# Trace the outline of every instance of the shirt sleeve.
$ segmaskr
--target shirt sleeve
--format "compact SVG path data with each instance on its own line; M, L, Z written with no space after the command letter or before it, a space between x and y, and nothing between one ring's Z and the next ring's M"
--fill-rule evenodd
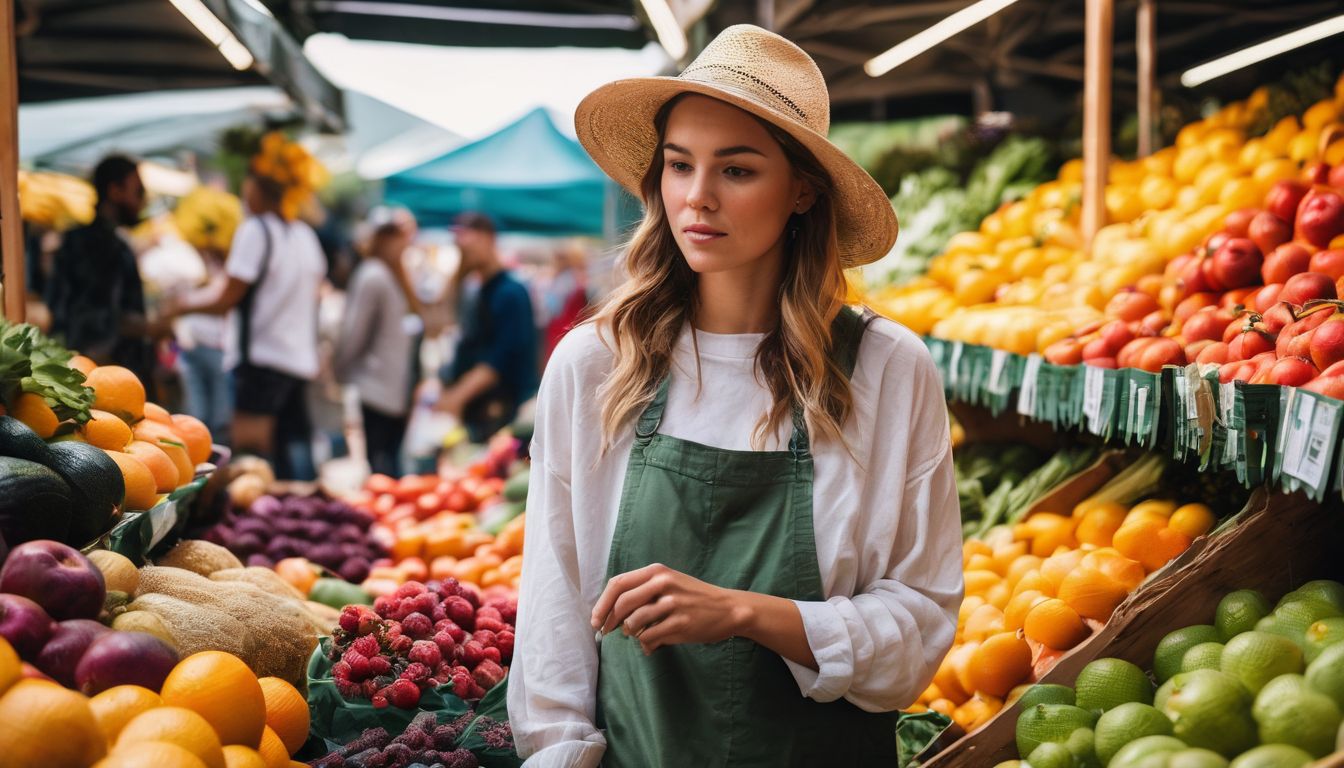
M591 604L582 595L572 491L565 474L555 470L543 440L559 443L568 438L570 391L562 370L552 370L541 392L533 445L524 548L526 552L520 587L515 652L509 675L507 702L516 747L527 768L597 768L606 749L605 738L595 725L598 664L597 642L590 621Z
M534 354L528 341L536 332L532 322L532 304L526 290L516 284L497 291L491 298L490 310L492 314L493 338L482 360L504 378L517 378L511 374L524 356Z
M895 531L884 571L870 574L861 562L859 571L867 577L861 590L852 596L834 596L823 602L797 602L818 671L787 661L803 695L824 702L844 698L868 712L893 711L910 705L928 685L953 642L963 590L959 502L954 480L951 449L941 385L930 360L915 366L915 377L904 376L905 397L914 401L908 424L910 446ZM880 483L881 468L871 467L869 477ZM873 505L881 497L868 493Z
M369 349L377 327L377 319L383 310L385 299L381 284L366 270L360 270L354 276L333 355L333 368L339 380L344 382L354 366Z
M255 283L260 275L262 261L266 247L266 235L263 229L265 225L260 218L253 217L247 219L238 228L232 241L226 264L226 270L228 275L250 284Z

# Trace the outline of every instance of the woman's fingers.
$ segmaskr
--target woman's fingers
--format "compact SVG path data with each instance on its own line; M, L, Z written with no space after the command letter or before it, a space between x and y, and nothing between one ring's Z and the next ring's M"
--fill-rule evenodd
M653 625L667 618L673 611L674 601L668 596L657 596L651 601L639 607L628 615L621 624L626 635L639 637Z
M645 655L649 655L655 650L663 645L671 645L684 642L685 638L681 635L687 627L688 620L685 616L673 614L649 627L643 632L637 638Z
M610 616L616 608L617 601L626 593L648 583L656 577L660 588L666 577L660 574L670 570L659 564L655 564L613 577L608 583L595 604L591 618L591 625L604 633L609 632L624 619L627 614L644 603L631 603L627 600L624 604L626 611L613 621ZM646 596L643 602L649 602L651 598Z
M657 600L663 586L658 579L650 578L635 586L628 588L616 598L615 602L602 627L604 633L613 631L627 621L629 616L635 611L652 603Z

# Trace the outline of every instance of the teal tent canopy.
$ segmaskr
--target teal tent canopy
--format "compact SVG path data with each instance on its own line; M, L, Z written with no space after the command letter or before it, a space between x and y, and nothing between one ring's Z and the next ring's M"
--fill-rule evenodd
M481 211L491 216L504 231L551 235L602 235L608 231L608 219L615 214L616 189L576 141L560 133L544 109L538 108L496 133L385 179L384 196L387 202L407 206L423 226L447 226L463 211Z

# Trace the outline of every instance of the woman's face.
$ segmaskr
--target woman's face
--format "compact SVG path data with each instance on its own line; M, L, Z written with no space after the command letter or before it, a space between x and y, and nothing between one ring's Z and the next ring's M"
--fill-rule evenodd
M782 258L786 224L790 215L807 209L811 202L811 192L795 174L780 145L757 120L744 111L712 98L694 95L681 99L670 112L661 149L661 195L673 236L692 270L700 274L774 269Z

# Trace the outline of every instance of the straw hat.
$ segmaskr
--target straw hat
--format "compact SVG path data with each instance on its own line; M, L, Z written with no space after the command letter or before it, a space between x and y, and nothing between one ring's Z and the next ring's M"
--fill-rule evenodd
M577 108L575 122L578 139L602 170L637 197L641 196L641 181L653 157L658 138L653 118L670 98L683 93L696 93L722 100L782 129L809 149L831 176L835 189L833 201L842 267L849 268L873 262L888 253L897 238L898 222L887 196L873 178L826 138L829 127L830 99L823 76L811 58L795 44L761 28L746 24L727 27L678 77L653 77L619 80L603 86L588 95Z

